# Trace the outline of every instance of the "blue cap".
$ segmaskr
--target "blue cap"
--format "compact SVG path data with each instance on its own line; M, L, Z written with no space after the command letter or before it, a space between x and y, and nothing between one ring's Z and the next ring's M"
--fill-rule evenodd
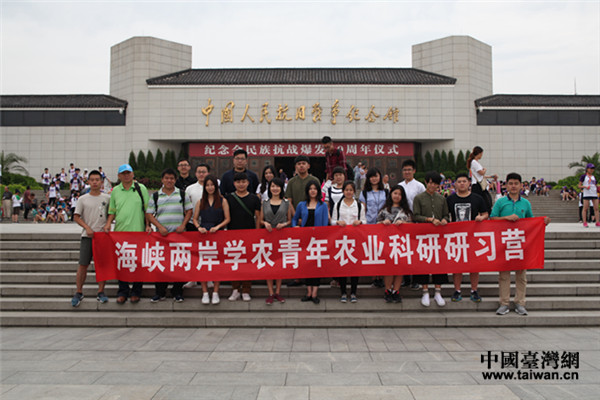
M132 167L128 164L123 164L118 168L118 172L119 174L125 172L130 171L128 172L133 172L133 171Z

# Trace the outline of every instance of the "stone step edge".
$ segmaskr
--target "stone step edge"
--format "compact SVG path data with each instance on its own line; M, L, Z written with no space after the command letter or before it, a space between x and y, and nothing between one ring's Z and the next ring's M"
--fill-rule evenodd
M536 311L527 316L520 316L513 312L503 316L499 316L491 313L469 312L458 314L441 311L425 314L417 312L383 313L350 313L342 312L335 316L330 313L317 314L304 312L290 313L273 318L273 314L268 312L214 314L198 312L178 313L171 316L157 316L156 313L126 312L116 315L112 313L84 312L80 313L66 312L3 312L0 316L0 324L4 327L10 326L119 327L170 327L193 328L213 327L234 328L263 328L268 327L291 328L391 328L414 327L513 327L594 326L600 325L600 311Z

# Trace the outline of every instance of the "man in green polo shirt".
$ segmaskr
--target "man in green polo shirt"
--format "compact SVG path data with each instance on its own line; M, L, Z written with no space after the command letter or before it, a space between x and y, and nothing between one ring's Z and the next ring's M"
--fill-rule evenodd
M128 164L122 164L118 170L118 177L121 183L114 188L111 194L109 206L108 217L104 230L106 233L110 233L112 221L115 221L115 232L144 232L146 227L145 211L149 200L148 192L145 186L134 181L134 176L132 167ZM143 282L134 282L130 289L129 282L119 281L119 288L117 294L117 304L124 304L129 296L131 303L135 303L139 302L142 291Z
M523 188L521 176L516 173L509 173L506 178L507 196L497 200L493 207L491 215L491 220L505 220L515 222L522 218L531 218L533 215L530 202L526 199L522 198L520 194ZM496 312L499 315L506 315L510 310L509 306L510 300L510 271L499 271L499 294L500 306ZM515 307L515 312L520 315L527 315L527 311L525 307L526 280L526 270L516 270L515 275L516 291L514 299ZM550 223L550 218L546 216L544 220L546 225Z
M309 173L310 165L310 158L304 155L300 155L295 158L295 166L297 175L290 179L286 188L285 197L293 203L294 210L300 202L306 200L306 194L305 189L307 184L311 181L315 181L320 187L320 183L319 179Z

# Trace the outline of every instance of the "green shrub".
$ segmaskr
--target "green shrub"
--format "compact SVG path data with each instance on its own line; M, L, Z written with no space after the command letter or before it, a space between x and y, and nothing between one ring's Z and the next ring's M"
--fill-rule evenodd
M449 178L454 180L456 176L456 173L453 171L445 171L441 173L448 179Z
M426 172L421 171L417 171L414 175L414 179L422 183L424 183L424 179Z
M2 183L10 185L11 184L16 184L24 186L24 187L29 186L33 189L42 189L41 184L36 181L33 177L12 173L7 173L2 176Z
M8 187L11 193L14 194L17 189L20 191L21 195L25 192L26 188L27 187L19 184L9 184ZM3 183L1 186L0 184L0 189L1 193L4 193L5 187L5 186Z
M560 189L564 186L578 190L579 177L577 176L572 176L561 179L556 184L552 185L553 189Z

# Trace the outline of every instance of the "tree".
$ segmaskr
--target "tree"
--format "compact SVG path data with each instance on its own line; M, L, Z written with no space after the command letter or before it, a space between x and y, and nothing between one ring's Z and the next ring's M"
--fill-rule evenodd
M131 166L134 171L138 169L137 167L137 163L134 152L132 150L129 155L129 165Z
M163 154L160 149L161 148L157 149L155 158L154 162L156 166L155 170L156 169L158 171L162 171L164 168L164 163Z
M436 149L434 152L433 157L433 165L432 170L438 171L442 171L438 168L440 168L441 160L441 156L439 150Z
M27 159L14 153L9 153L5 154L3 150L0 154L0 162L1 166L2 176L5 176L9 173L21 173L25 175L29 175L27 170L19 164L22 162L26 163Z
M573 162L568 165L569 168L578 168L575 173L576 177L582 175L586 172L586 168L587 164L591 163L598 168L600 163L600 153L596 152L591 156L582 156L581 162ZM597 168L594 173L594 176L596 176L597 180L600 180L600 172Z
M455 156L454 155L453 150L450 150L448 154L448 170L452 171L457 172Z
M188 158L183 145L182 147L181 145L178 157L176 161L177 162L179 162L179 160L185 159L187 160Z
M456 161L455 167L457 172L461 170L465 170L466 168L466 160L464 156L464 154L462 150L460 150L457 156Z
M146 161L145 156L142 150L141 149L138 153L137 160L137 166L139 171L145 171L146 169Z
M423 162L423 158L421 154L419 153L417 153L416 155L415 153L416 170L422 172L425 168Z
M170 149L166 151L165 155L164 164L164 168L171 168L176 169L177 161L175 158L175 154L173 150Z
M441 171L447 171L449 170L448 165L448 158L447 154L445 150L443 150L441 154L441 156L439 168L438 170Z
M146 169L148 172L153 171L158 171L158 169L156 167L152 153L149 149L146 156Z
M434 169L434 164L432 156L429 150L425 154L424 171L421 172L426 172L430 171Z

